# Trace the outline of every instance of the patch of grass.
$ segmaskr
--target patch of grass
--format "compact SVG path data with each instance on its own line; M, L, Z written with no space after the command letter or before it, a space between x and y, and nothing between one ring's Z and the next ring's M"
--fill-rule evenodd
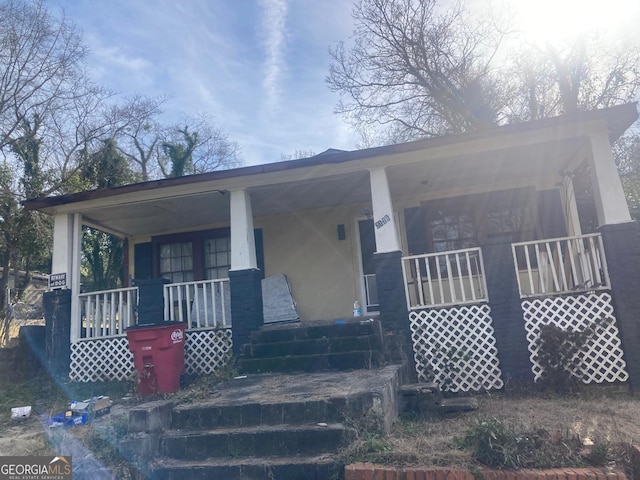
M393 445L384 436L377 434L373 434L363 437L357 438L338 453L337 460L339 464L344 465L356 462L369 462L381 464L396 465L401 465L414 463L418 461L418 457L411 453L395 449Z
M82 400L96 396L105 395L116 401L131 391L132 386L130 382L103 382L87 383L63 381L56 381L46 374L41 374L29 379L12 383L0 389L0 424L7 423L10 419L11 408L31 405L34 414L51 414L65 410L71 400Z
M614 450L610 441L602 439L595 442L590 446L585 447L583 440L577 433L565 426L560 426L551 431L541 427L533 428L515 423L509 423L492 416L478 416L474 425L466 431L464 436L455 438L455 442L458 447L468 449L472 452L473 458L484 465L496 468L540 468L583 467L588 466L603 467L611 463L615 463L618 456L614 454Z
M9 421L10 417L11 407L32 406L32 410L36 413L36 407L40 407L43 412L65 402L63 393L47 375L40 375L31 379L15 382L0 388L0 423L5 423Z

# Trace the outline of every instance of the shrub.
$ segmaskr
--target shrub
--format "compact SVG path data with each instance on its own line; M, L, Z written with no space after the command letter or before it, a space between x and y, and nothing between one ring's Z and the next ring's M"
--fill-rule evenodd
M529 430L513 425L508 425L493 417L479 417L475 425L468 430L463 438L455 440L459 448L471 448L474 459L487 466L497 468L534 468L579 467L585 465L585 460L581 453L583 447L581 441L576 435L572 435L567 431L558 431L551 435L546 429Z
M569 393L575 390L581 383L579 376L581 360L580 354L588 343L597 333L598 327L607 320L603 317L582 330L575 330L570 327L565 330L553 324L541 325L540 334L537 341L538 348L537 359L543 370L542 376L537 383L543 389L550 389L560 394Z

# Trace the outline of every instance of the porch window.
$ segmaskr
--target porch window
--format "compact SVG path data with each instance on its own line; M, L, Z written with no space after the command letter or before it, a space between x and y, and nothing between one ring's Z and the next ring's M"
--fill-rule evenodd
M487 212L487 232L489 236L518 233L527 230L532 230L532 225L530 220L530 216L524 208L517 208L511 209L507 208L494 211Z
M193 260L193 246L192 242L179 242L181 243L160 244L160 253L159 272L161 277L169 280L173 283L186 282L194 280Z
M474 220L472 216L462 212L461 214L443 215L439 218L431 220L430 225L431 234L433 241L433 252L441 252L472 247L476 245L476 229Z
M535 237L534 206L536 202L533 189L521 189L493 192L488 196L481 221L485 230L484 237L488 238L509 234L513 241L520 241L524 239L531 239Z
M513 241L524 241L536 238L536 191L532 187L492 192L424 202L422 206L404 210L409 254L436 253L475 247L484 243L490 238L496 236L509 235Z
M207 230L166 235L153 237L148 249L142 249L138 243L136 250L136 274L143 271L146 263L153 263L153 275L147 274L151 278L166 278L172 283L190 282L194 281L224 279L229 277L229 271L231 267L231 241L229 228L220 228ZM255 229L255 235L257 260L260 271L264 273L264 259L262 235L262 229Z
M231 262L230 237L226 236L225 237L205 239L204 244L205 272L205 278L208 280L227 278Z

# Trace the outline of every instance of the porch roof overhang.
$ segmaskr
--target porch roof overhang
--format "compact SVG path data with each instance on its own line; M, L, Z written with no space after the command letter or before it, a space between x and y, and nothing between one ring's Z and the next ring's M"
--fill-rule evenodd
M229 191L247 189L251 194L254 216L259 217L315 208L371 202L369 171L376 168L386 168L392 197L397 197L419 192L432 197L466 191L480 185L500 187L526 178L534 179L556 175L559 180L563 172L575 168L584 158L589 135L607 134L612 143L638 118L636 104L632 103L600 110L492 128L487 130L354 151L329 150L313 157L246 167L176 178L157 180L114 188L82 192L77 194L33 199L24 202L24 208L54 215L80 213L85 224L122 237L159 234L168 231L195 228L208 224L229 224Z

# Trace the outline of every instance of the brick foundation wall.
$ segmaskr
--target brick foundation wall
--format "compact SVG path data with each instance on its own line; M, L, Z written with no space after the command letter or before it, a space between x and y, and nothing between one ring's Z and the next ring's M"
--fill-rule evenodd
M640 226L635 222L614 225L605 225L600 227L612 289L612 295L615 313L621 337L622 345L629 375L631 388L635 391L640 391L640 323L638 319L640 315L640 262Z
M443 468L411 467L398 468L367 463L358 462L345 467L344 480L475 480L476 476L469 471L463 470ZM479 469L478 473L482 474L484 480L626 480L625 472L596 468L564 468L562 469L538 469L505 470Z
M503 380L507 384L515 384L532 383L533 379L524 323L524 316L521 304L511 244L511 236L495 238L489 243L482 246L482 251L485 268L488 295L492 321Z

